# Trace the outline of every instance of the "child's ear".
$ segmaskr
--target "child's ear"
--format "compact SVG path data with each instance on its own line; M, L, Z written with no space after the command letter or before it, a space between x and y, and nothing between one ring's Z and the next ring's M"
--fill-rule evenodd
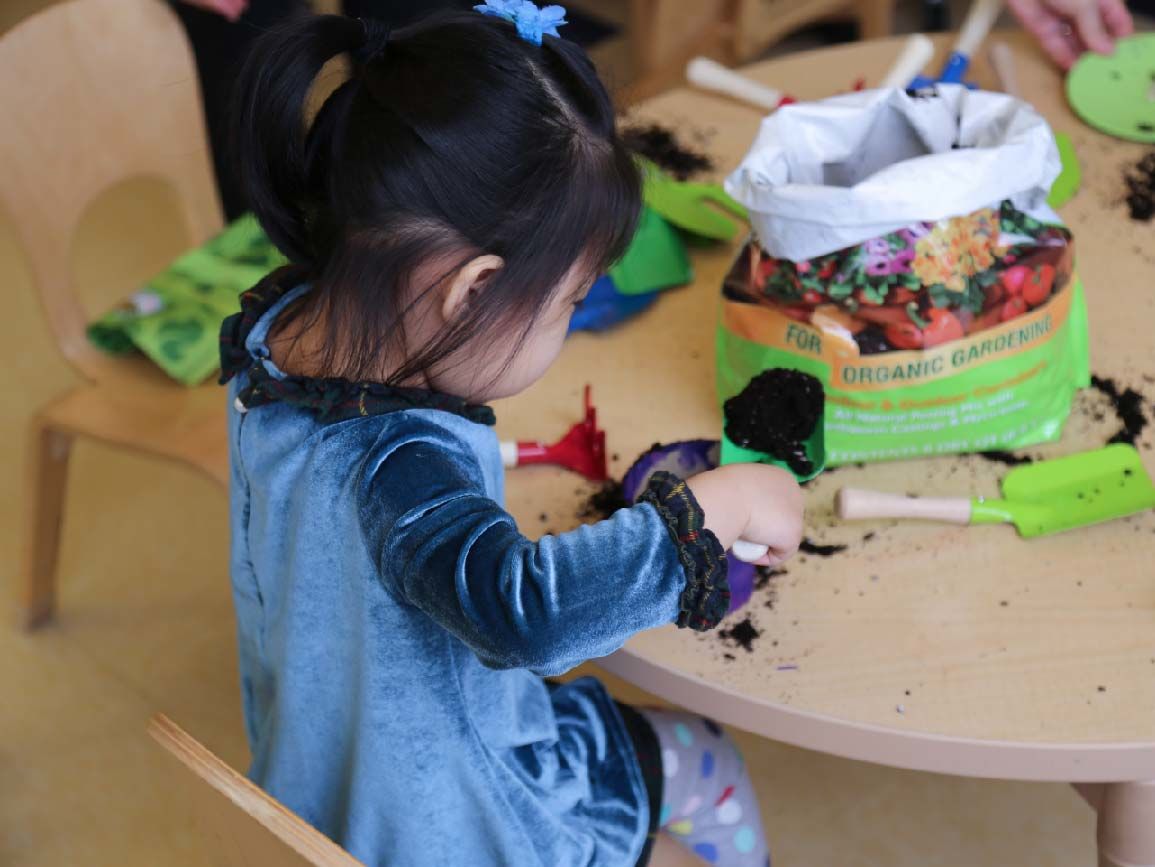
M486 284L504 265L504 260L498 256L486 254L476 257L464 265L453 278L445 291L442 306L442 315L447 322L453 320L471 300L471 296L484 288Z

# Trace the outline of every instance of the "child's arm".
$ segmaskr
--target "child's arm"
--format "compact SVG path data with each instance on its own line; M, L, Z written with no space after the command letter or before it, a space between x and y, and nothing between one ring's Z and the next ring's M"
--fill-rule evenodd
M652 486L645 504L618 512L612 519L533 543L519 532L512 517L481 490L477 460L454 441L423 432L422 438L393 449L362 481L362 522L371 545L375 545L383 581L403 600L416 606L471 647L487 665L503 668L527 668L546 675L560 673L587 659L610 654L638 631L673 622L697 629L712 628L725 613L729 597L723 546L703 524L703 514L689 488L671 477ZM737 537L740 521L730 517L724 534Z

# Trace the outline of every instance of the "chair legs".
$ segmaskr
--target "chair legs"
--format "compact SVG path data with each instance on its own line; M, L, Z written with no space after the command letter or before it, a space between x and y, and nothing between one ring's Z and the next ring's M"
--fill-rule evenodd
M857 6L857 15L860 27L861 38L867 40L887 37L892 35L894 31L895 0L858 0Z
M35 417L31 424L27 465L27 484L25 502L25 548L17 613L22 627L30 631L51 620L55 612L58 557L69 462L73 439L72 434L54 429L41 417Z

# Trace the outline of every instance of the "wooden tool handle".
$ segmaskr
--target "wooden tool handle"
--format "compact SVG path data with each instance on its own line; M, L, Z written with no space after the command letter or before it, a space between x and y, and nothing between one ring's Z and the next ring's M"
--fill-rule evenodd
M1007 95L1018 98L1020 94L1017 77L1015 62L1012 50L1006 43L998 42L989 47L989 59L999 81L1002 89Z
M954 52L968 56L972 56L986 37L1002 11L1003 0L973 0L954 47Z
M696 57L687 64L686 73L687 80L696 87L729 96L769 111L776 110L783 98L782 92L752 80L714 61L704 57Z
M969 498L925 498L844 487L837 495L835 509L839 518L846 520L908 518L962 524L970 524L972 505Z
M880 88L906 88L914 77L918 75L930 61L934 54L934 44L925 34L913 34L905 42L902 50L882 80Z

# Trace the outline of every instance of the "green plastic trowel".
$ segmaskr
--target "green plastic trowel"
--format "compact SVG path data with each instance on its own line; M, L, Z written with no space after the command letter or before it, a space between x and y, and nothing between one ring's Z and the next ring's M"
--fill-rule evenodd
M748 218L747 210L716 184L685 182L674 179L648 160L638 160L644 172L644 202L673 225L699 238L716 241L733 241L745 227L744 223L735 222L731 217L744 221Z
M1098 450L1017 467L1007 474L1001 484L1003 499L963 498L925 498L848 488L838 492L836 514L845 520L908 518L963 524L1013 524L1024 539L1042 536L1109 521L1155 508L1155 489L1134 446L1117 443Z
M652 209L644 207L634 237L624 256L608 270L618 292L624 295L647 294L659 290L687 284L693 280L693 271L689 256L677 230Z
M1073 143L1068 135L1064 133L1056 133L1054 137L1061 160L1061 172L1055 180L1050 191L1047 201L1050 207L1057 209L1070 200L1078 191L1082 182L1081 168Z
M1088 52L1074 65L1066 80L1067 97L1073 109L1085 122L1101 131L1120 138L1147 143L1155 142L1155 34L1147 33L1132 36L1119 41L1112 56L1103 56Z

